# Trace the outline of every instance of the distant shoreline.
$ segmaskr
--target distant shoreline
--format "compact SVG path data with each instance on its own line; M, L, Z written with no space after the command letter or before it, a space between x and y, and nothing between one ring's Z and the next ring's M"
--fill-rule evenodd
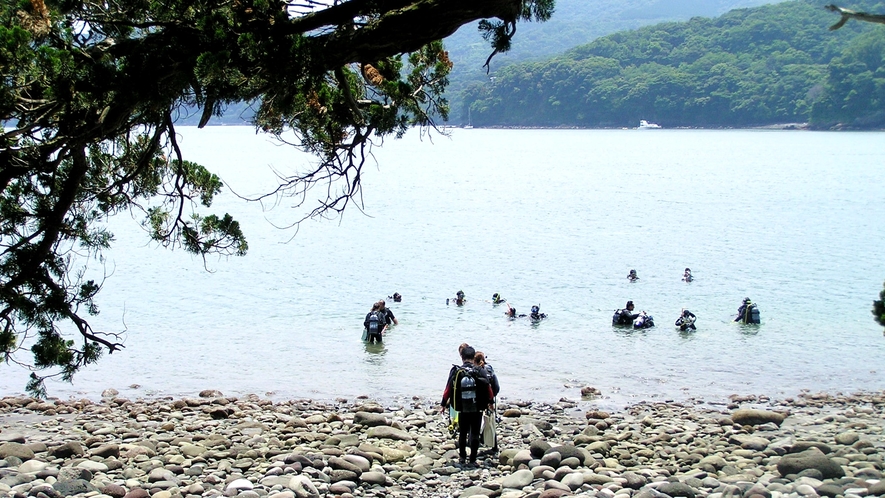
M658 130L642 130L646 131L673 130L702 130L721 131L744 130L774 130L797 131L822 131L845 132L878 132L885 131L885 128L860 128L842 127L818 128L811 126L807 123L783 123L777 124L742 127L694 127L688 126L668 127L664 125ZM638 127L588 127L566 126L478 126L474 125L472 129L521 129L556 130L638 130ZM447 129L464 129L460 124L439 127Z
M661 130L771 130L804 131L865 132L878 132L885 131L885 128L860 128L837 125L829 128L820 128L812 126L807 123L779 123L773 124L741 127L719 126L721 127L685 126L668 127L663 124ZM471 129L521 130L637 130L637 127L590 127L568 126L507 126L499 125L489 126L473 125ZM206 127L255 127L248 123L210 123ZM440 129L470 129L461 124L445 124L436 126ZM196 125L186 124L179 124L178 127L196 127Z

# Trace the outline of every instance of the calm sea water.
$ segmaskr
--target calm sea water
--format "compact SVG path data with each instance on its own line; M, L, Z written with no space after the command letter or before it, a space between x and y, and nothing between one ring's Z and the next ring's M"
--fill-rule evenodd
M617 130L460 130L428 140L414 133L374 149L374 160L365 168L362 212L353 205L340 220L309 220L298 229L279 229L303 214L286 197L263 205L223 194L212 208L233 213L243 224L251 247L247 257L202 259L153 246L132 218L123 215L110 222L118 240L108 257L96 328L125 334L126 348L78 374L73 384L50 382L50 396L97 397L104 388L116 388L125 396L190 395L210 387L231 395L256 393L277 399L370 396L383 399L438 397L462 341L484 351L499 374L505 399L580 399L579 388L588 384L603 391L601 405L616 407L638 400L699 398L717 402L734 393L789 397L804 389L846 392L885 389L885 337L869 311L885 279L882 243L885 238L885 133L826 133L777 131ZM239 195L267 192L274 186L274 171L291 172L306 167L306 158L245 128L180 129L185 155L210 167ZM404 296L402 303L389 303L400 321L379 348L360 341L362 322L372 303L397 291ZM658 327L642 331L612 329L611 314L629 299L654 316ZM538 304L550 317L539 324L504 319L504 308L487 302L497 291L523 313ZM759 303L762 325L744 327L731 321L745 295ZM25 371L3 364L0 395L23 391ZM671 325L685 306L697 315L697 332L680 333ZM468 296L464 308L445 304L460 289ZM693 269L694 283L680 281L684 267ZM641 279L632 285L625 277L634 268Z

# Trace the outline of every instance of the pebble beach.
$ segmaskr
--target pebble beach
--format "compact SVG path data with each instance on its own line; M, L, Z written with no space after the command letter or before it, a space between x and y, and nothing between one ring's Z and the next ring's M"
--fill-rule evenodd
M211 389L189 398L128 399L109 389L100 400L38 400L26 397L0 397L0 497L168 498L467 497L537 498L580 497L613 498L737 498L860 497L885 496L882 472L885 453L885 392L842 394L808 393L781 400L738 395L719 403L640 403L610 412L595 409L592 401L563 399L554 404L498 400L498 453L481 458L477 467L459 467L456 443L435 400L414 398L407 406L393 406L363 398L328 401L302 400L274 401L254 395L236 398Z

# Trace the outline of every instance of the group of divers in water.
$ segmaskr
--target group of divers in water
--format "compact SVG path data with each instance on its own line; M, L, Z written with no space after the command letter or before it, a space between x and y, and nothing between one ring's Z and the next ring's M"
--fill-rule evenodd
M643 329L655 326L653 317L644 311L634 313L635 307L633 301L627 301L625 308L616 310L612 318L612 326L631 327L635 329ZM745 297L738 309L737 315L733 321L748 324L761 324L760 312L757 306L749 297ZM697 318L690 310L683 308L680 315L675 322L675 326L681 331L697 330L695 323ZM690 268L685 268L682 281L689 283L694 279ZM636 270L631 268L627 277L631 283L639 280Z
M367 315L364 322L363 340L373 343L382 343L382 336L389 326L399 324L391 309L387 308L385 300L380 300L374 304L371 310ZM643 329L655 326L653 317L644 311L634 313L635 306L632 300L627 302L624 308L615 310L612 320L612 325L618 327L631 327L635 329ZM539 322L547 317L546 313L540 313L540 305L533 305L529 314L519 314L515 307L511 306L499 293L494 293L490 302L494 305L506 305L505 316L512 320L520 318L527 318L533 322ZM737 311L737 315L734 321L746 324L761 324L760 312L757 306L749 297L745 297ZM681 331L696 330L696 315L684 307L675 322L675 326ZM446 298L446 305L463 306L467 301L464 291L458 290L454 298ZM695 280L690 269L686 267L681 281L689 283ZM637 282L639 278L635 269L631 269L627 277L630 282ZM400 303L403 298L398 292L387 298Z

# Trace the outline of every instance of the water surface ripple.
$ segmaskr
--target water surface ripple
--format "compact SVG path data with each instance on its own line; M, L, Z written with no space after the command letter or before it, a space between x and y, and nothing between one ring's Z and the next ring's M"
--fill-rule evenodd
M593 385L606 395L601 404L616 406L639 400L698 398L720 400L732 393L790 396L803 389L850 392L885 388L882 373L885 338L869 312L885 278L881 244L885 237L885 153L883 133L829 133L773 131L473 130L422 141L415 133L376 149L364 175L365 214L351 207L340 221L307 221L297 233L273 228L295 220L299 213L287 198L271 209L224 194L212 208L233 213L242 223L251 247L247 257L205 261L152 246L135 221L123 215L110 222L118 240L107 257L110 276L100 296L99 330L126 331L126 348L78 374L73 385L50 382L50 395L96 397L104 388L115 387L125 395L190 395L209 387L228 394L269 393L278 398L371 396L386 399L439 395L459 343L468 342L486 353L501 379L503 396L513 399L578 399L580 386ZM271 190L274 170L291 172L306 160L246 128L181 129L185 155L208 166L240 195ZM372 302L398 290L405 299L392 307L401 322L377 349L360 342L361 323ZM628 299L654 316L658 327L646 331L613 330L609 318ZM504 319L503 308L487 302L498 291L523 313L536 303L551 317L538 325ZM745 295L759 303L764 324L750 328L730 321ZM21 393L27 373L3 364L0 394ZM679 334L672 325L683 306L698 315L697 332ZM466 307L445 305L459 288L468 295ZM697 278L689 285L679 280L687 265ZM635 267L641 279L631 285L625 277Z

